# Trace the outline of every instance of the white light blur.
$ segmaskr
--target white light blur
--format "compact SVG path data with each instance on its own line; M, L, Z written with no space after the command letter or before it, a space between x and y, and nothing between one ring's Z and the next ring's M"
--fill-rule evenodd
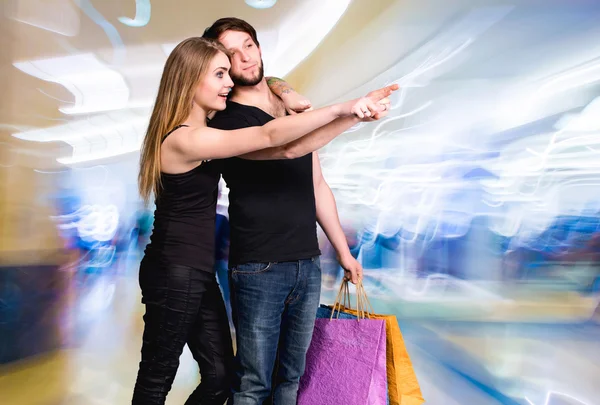
M80 16L78 11L70 0L31 0L27 1L17 0L5 0L5 12L7 17L19 22L25 24L57 34L69 37L73 37L79 34L80 30Z
M314 50L340 19L350 4L350 0L305 0L297 3L296 9L280 23L277 32L277 42L275 48L271 50L264 50L263 57L265 64L265 75L283 77L291 71Z
M251 7L258 9L266 9L271 7L275 5L277 1L278 0L245 0L245 3Z
M71 106L64 106L58 109L63 113L68 115L114 110L126 107L129 99L129 87L120 73L108 67L103 63L92 53L72 55L30 61L14 62L14 66L25 73L42 80L57 83L63 86L73 94L74 100Z
M138 151L142 142L148 122L148 114L143 112L134 113L126 110L91 117L87 119L80 119L72 121L64 125L16 133L12 135L19 139L41 142L65 142L73 148L71 155L59 157L57 161L64 164L72 164L97 160Z
M585 401L574 396L567 394L563 392L555 391L548 391L546 395L545 401L543 405L550 405L550 402L553 397L562 397L576 402L569 402L571 403L581 405L591 405L594 403ZM529 399L528 397L523 398L531 405L542 405L540 404L536 404Z
M119 222L119 213L117 207L113 204L103 206L96 204L91 205L85 205L73 213L59 216L51 217L60 222L59 229L70 229L75 228L82 239L88 241L106 242L113 238L117 230Z
M511 9L491 7L472 12L366 85L352 92L353 96L390 83L399 83L402 89L392 96L392 111L383 122L357 125L320 152L324 176L334 191L340 215L358 229L366 228L375 235L399 238L398 251L390 252L389 274L378 271L372 275L384 288L379 296L383 298L391 293L404 300L452 300L470 297L478 300L499 299L485 288L480 292L472 281L456 280L452 277L419 279L411 274L418 266L414 261L430 242L465 237L475 220L483 217L488 229L498 236L512 238L509 249L531 245L562 216L598 215L600 211L600 159L600 100L593 90L598 81L597 56L584 60L572 59L570 68L564 70L565 62L557 53L562 69L540 80L534 74L469 81L448 79L465 68L466 62L480 45L481 34L508 16ZM441 294L446 289L460 289L460 294ZM472 272L482 271L474 261ZM546 125L539 120L554 116ZM367 241L360 249L372 249ZM532 129L522 129L521 125L530 125ZM490 265L489 274L496 270Z
M150 22L151 14L151 5L150 0L136 0L136 12L134 20L128 17L118 17L119 21L125 25L132 27L141 27L145 26Z

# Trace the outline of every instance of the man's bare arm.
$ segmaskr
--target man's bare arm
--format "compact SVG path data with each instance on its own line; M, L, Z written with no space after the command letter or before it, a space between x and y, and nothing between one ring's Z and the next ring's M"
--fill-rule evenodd
M280 97L284 94L287 94L291 92L295 91L287 82L282 79L275 77L267 77L266 79L269 87L274 94Z
M314 152L313 157L313 179L316 209L316 215L317 221L323 230L336 252L337 258L341 266L345 272L345 276L354 283L357 283L362 277L363 270L361 265L352 255L348 246L347 240L340 222L335 198L329 186L323 177L318 154Z
M384 118L388 114L390 101L387 97L394 91L398 89L398 85L392 85L371 92L365 97L371 105L375 104L379 104L378 108L382 108L375 115L361 118L354 116L341 117L322 127L317 129L306 135L288 144L277 147L257 151L240 156L240 157L251 160L268 160L291 159L297 158L316 151L324 146L336 137L355 125L362 121L367 122Z
M348 117L341 117L293 142L277 147L269 148L238 156L242 158L252 160L268 160L291 159L297 158L318 150L327 144L336 137L361 121L358 117L354 116Z
M309 100L295 91L291 86L291 85L282 79L274 77L267 77L267 83L272 93L279 97L283 101L287 111L290 114L300 113L311 109L311 104Z

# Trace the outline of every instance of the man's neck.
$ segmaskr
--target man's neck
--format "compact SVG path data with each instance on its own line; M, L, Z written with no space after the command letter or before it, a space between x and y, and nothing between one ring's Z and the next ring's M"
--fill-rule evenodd
M265 77L259 83L254 86L234 86L231 98L232 101L242 104L254 106L259 106L271 103L274 96L271 92L268 86Z

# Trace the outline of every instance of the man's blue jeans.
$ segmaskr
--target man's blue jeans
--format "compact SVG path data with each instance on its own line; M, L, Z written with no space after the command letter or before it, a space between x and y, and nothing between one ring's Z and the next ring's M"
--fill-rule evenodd
M233 267L230 272L231 282L231 296L237 344L237 377L233 389L233 405L263 405L273 394L273 405L296 405L299 381L305 370L306 354L312 338L316 314L320 299L321 283L320 257L310 259L278 263L249 263Z

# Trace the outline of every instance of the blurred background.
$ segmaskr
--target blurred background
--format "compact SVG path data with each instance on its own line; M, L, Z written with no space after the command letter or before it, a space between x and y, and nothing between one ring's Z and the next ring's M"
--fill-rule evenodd
M138 198L136 183L140 145L166 56L180 40L201 34L215 19L226 16L242 17L257 28L267 74L283 77L317 106L356 96L390 83L400 83L389 118L381 122L358 125L320 151L324 175L333 190L351 249L365 268L367 291L377 312L397 314L427 404L600 405L600 32L600 0L221 0L217 2L181 0L5 0L1 3L0 206L0 403L10 405L73 405L128 404L139 362L143 310L137 277L139 261L152 228L153 207L144 208ZM168 404L181 404L199 380L195 363L186 349ZM331 303L342 276L331 248L322 234L323 303ZM217 267L221 280L227 266L227 190L223 186L219 203Z

